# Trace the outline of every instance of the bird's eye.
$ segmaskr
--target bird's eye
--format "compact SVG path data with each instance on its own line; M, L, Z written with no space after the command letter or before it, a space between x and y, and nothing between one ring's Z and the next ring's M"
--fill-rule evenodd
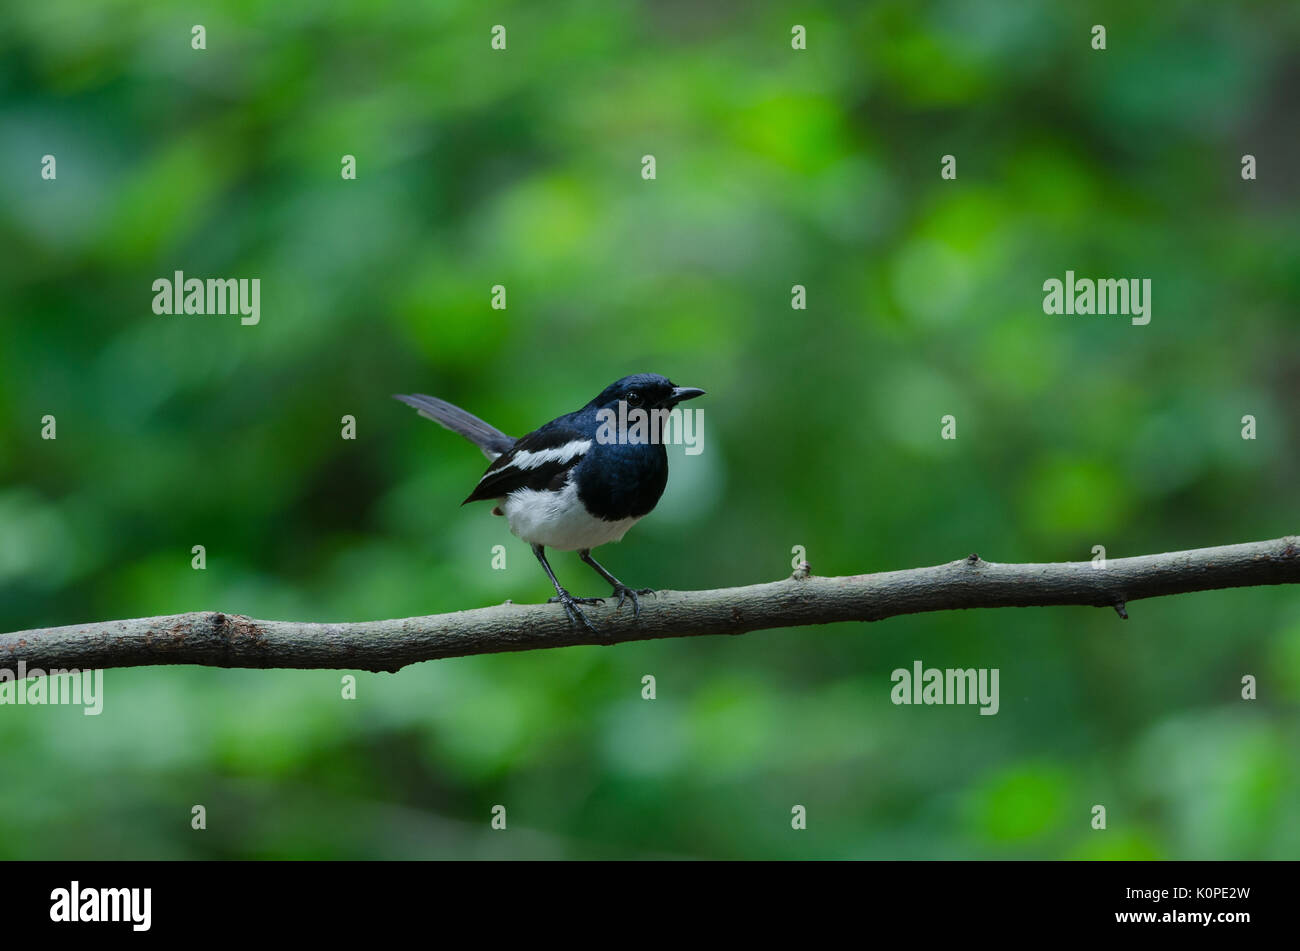
M637 391L630 391L627 395L626 402L633 407L637 407L641 405L642 401L642 395Z

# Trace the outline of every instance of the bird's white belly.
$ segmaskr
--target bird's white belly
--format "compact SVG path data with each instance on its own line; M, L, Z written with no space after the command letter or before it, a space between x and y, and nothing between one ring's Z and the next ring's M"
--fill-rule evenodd
M526 542L565 551L589 549L619 540L639 519L634 517L615 521L608 521L597 518L586 511L578 497L576 485L571 482L558 492L521 489L509 494L500 506L513 533Z

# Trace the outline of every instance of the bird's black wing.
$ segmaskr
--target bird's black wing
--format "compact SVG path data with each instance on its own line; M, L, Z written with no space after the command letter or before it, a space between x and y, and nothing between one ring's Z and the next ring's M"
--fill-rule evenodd
M462 504L474 501L501 498L516 490L527 488L538 490L561 488L569 472L591 448L593 440L574 427L557 421L522 437L491 464L474 490Z

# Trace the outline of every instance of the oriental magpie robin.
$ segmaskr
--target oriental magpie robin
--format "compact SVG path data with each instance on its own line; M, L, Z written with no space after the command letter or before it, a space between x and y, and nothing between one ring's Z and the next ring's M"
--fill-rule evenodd
M610 419L632 419L632 411L667 411L680 402L703 395L703 389L676 386L662 375L637 373L614 382L579 410L560 417L516 440L462 409L437 398L419 394L394 396L427 417L476 444L492 462L465 502L494 500L493 515L505 515L512 533L529 543L558 594L550 601L562 603L572 622L596 630L577 605L601 603L601 598L575 598L559 584L546 558L544 548L574 551L612 586L620 607L630 597L636 617L639 613L638 594L652 593L652 589L630 589L591 557L591 549L622 538L629 528L654 508L665 489L668 474L667 453L661 440L610 438Z

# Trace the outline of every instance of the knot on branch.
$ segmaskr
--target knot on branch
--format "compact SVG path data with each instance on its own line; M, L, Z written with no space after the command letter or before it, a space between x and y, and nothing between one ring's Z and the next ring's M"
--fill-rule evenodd
M220 644L223 659L230 660L236 653L247 650L250 645L259 648L264 646L265 630L260 623L246 616L226 614L222 612L210 612L211 637ZM240 639L245 639L243 643L239 643Z

